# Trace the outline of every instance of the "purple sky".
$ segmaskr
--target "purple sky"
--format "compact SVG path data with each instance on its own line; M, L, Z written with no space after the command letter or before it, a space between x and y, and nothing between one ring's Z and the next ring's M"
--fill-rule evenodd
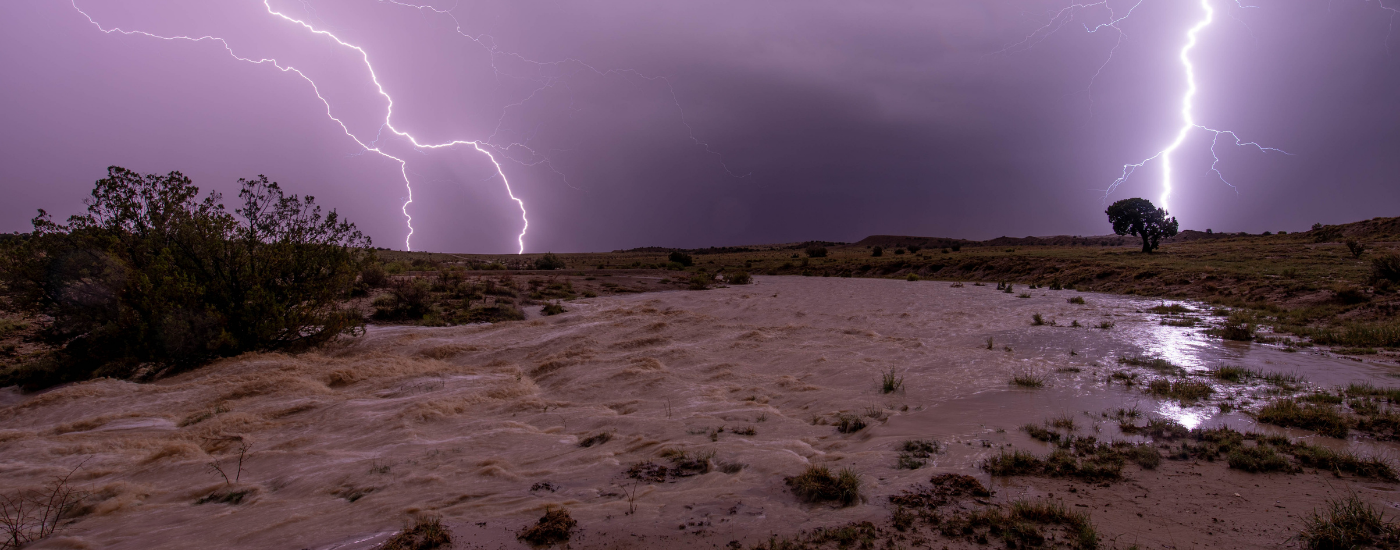
M852 241L873 233L965 237L1108 233L1102 193L1123 169L1165 148L1180 127L1180 101L1185 83L1177 55L1202 12L1197 0L1143 0L1118 33L1083 29L1109 20L1101 6L1056 16L1071 0L790 1L611 2L501 1L434 3L443 13L379 0L271 0L271 7L364 49L394 107L393 125L424 143L479 139L498 159L530 218L525 251L598 251L649 245L694 247L819 239ZM71 215L110 163L145 172L181 171L233 199L237 178L263 174L348 216L381 246L403 249L407 230L400 206L408 194L396 161L363 149L333 121L308 81L270 65L237 61L220 44L103 33L66 0L11 0L0 4L0 167L0 231L25 231L36 208ZM1259 232L1400 214L1400 31L1389 33L1400 0L1253 0L1261 7L1241 9L1235 0L1210 0L1218 14L1193 53L1198 81L1196 121L1289 152L1292 156L1221 144L1219 166L1237 190L1211 174L1210 132L1193 131L1174 155L1175 189L1169 206L1185 228ZM488 157L469 146L420 151L382 127L388 102L378 95L359 53L269 13L260 0L77 1L101 26L168 36L219 36L244 58L275 58L309 76L351 133L406 161L413 188L413 249L464 252L515 252L522 219ZM1160 163L1149 163L1107 199L1161 195ZM1137 0L1109 2L1122 16Z

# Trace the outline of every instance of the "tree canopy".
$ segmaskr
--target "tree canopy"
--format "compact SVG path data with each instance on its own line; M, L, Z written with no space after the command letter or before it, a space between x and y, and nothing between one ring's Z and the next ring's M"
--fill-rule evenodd
M1178 235L1178 221L1173 217L1168 217L1168 212L1163 209L1155 207L1149 200L1140 198L1132 198L1116 201L1106 211L1116 235L1130 235L1142 237L1143 243L1142 252L1150 253L1159 246L1159 239Z
M240 180L242 206L229 214L217 192L198 199L199 189L180 172L142 175L120 167L110 167L106 178L97 181L84 213L59 224L41 209L27 238L6 240L0 266L11 306L48 319L42 337L59 350L40 364L30 365L25 373L11 373L1 382L40 386L97 375L127 376L188 368L216 358L251 351L304 349L363 329L363 316L342 305L368 257L369 240L333 210L324 214L312 197L288 196L265 176Z

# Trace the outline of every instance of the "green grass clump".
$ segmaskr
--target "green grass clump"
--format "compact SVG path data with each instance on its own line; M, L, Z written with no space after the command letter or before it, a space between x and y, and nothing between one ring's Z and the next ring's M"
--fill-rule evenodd
M845 506L853 505L860 501L861 482L857 473L849 468L844 468L834 474L825 466L808 466L800 475L785 479L786 483L798 498L808 503L829 502L837 502Z
M1292 464L1273 447L1269 445L1260 444L1255 446L1239 446L1230 451L1226 457L1230 468L1238 469L1250 472L1289 472L1293 470Z
M980 467L991 475L1000 477L1019 476L1066 477L1094 481L1116 480L1122 478L1122 470L1127 458L1111 445L1092 443L1076 449L1085 456L1081 459L1065 448L1057 449L1043 459L1027 452L1016 450L1009 452L1004 450L983 462ZM1119 448L1126 448L1133 445L1124 443ZM1060 444L1074 446L1075 442Z
M903 377L898 375L892 366L889 371L882 373L882 382L881 386L882 392L886 394L901 390L904 383Z
M1046 324L1043 317L1040 313L1034 313L1032 316L1032 326L1041 326Z
M1255 377L1258 375L1256 371L1242 367L1232 366L1221 366L1210 371L1209 374L1214 378L1230 382L1238 383Z
M1301 465L1329 471L1350 473L1360 477L1390 481L1400 481L1393 467L1387 462L1377 457L1362 458L1350 452L1338 452L1324 447L1300 443L1293 443L1289 451Z
M1297 401L1289 399L1275 401L1265 406L1255 415L1258 421L1279 426L1303 428L1336 438L1345 438L1350 428L1350 422L1332 406L1323 404L1300 405Z
M1160 397L1167 397L1184 402L1196 401L1210 396L1214 390L1209 384L1198 380L1186 379L1174 380L1159 379L1151 381L1148 385L1147 392Z
M1171 374L1184 373L1185 369L1170 362L1164 359L1139 356L1133 356L1131 357L1119 357L1116 361L1120 364L1150 368L1151 369L1164 374Z
M1348 397L1365 397L1380 398L1393 403L1400 402L1400 388L1381 388L1368 383L1352 383L1342 392Z
M1164 304L1162 305L1155 306L1149 309L1150 312L1158 314L1184 314L1190 312L1190 309L1180 304L1172 304L1168 305Z
M1317 550L1347 549L1380 546L1388 547L1400 541L1400 527L1384 518L1380 508L1366 504L1355 495L1328 501L1324 510L1314 512L1304 522L1304 528L1298 537L1306 548Z

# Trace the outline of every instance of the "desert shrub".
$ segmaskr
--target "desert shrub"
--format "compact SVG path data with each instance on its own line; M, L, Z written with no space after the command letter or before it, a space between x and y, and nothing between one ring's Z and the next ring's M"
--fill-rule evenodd
M1365 253L1366 247L1364 244L1352 239L1348 239L1345 244L1349 251L1354 257L1359 259L1361 255Z
M1372 298L1360 289L1352 287L1344 287L1333 288L1333 300L1343 305L1355 305L1369 302Z
M920 280L920 276L915 273L909 273L906 278L907 281L911 281L911 282Z
M545 515L540 518L536 524L521 531L518 535L518 539L525 541L533 545L539 546L552 545L567 542L570 538L573 530L577 524L576 520L572 519L566 508L547 508Z
M360 273L360 282L370 288L381 288L387 286L389 279L389 275L383 264L375 261L371 261L366 264Z
M64 520L73 515L86 495L69 483L77 468L64 475L55 477L41 488L8 493L0 496L0 550L18 549L52 536Z
M697 272L690 278L688 288L691 290L707 290L714 282L714 277L708 273L702 272Z
M451 546L451 535L449 530L442 525L439 518L420 518L411 526L395 535L376 548L380 550L431 550Z
M1084 305L1086 300L1079 296L1075 296L1068 299L1067 302L1071 304Z
M554 270L568 268L563 259L551 252L548 252L541 257L535 260L534 265L535 269L540 270Z
M883 247L879 246L875 246L872 250L871 257L879 257L883 256L884 251Z
M374 303L375 308L374 317L383 320L394 320L421 319L431 310L432 300L431 286L428 282L417 278L398 281L391 285L389 293L376 299Z
M1250 472L1269 472L1280 471L1285 472L1292 471L1293 465L1270 445L1261 444L1252 447L1246 446L1239 446L1230 451L1226 457L1230 468L1238 469Z
M693 259L688 253L677 250L671 252L668 256L668 261L673 262L685 267L693 266Z
M822 466L809 466L800 475L786 479L786 483L801 500L808 502L818 502L835 501L847 507L860 501L860 493L861 481L855 471L849 468L844 468L833 475L829 468Z
M567 311L561 304L555 302L546 304L542 307L541 312L543 315L550 316L563 313Z
M1219 329L1211 332L1227 340L1240 341L1249 341L1254 339L1255 335L1255 327L1251 324L1246 316L1236 313L1232 313L1228 318L1224 325Z
M513 302L503 301L498 301L492 305L471 307L465 314L463 322L472 323L493 323L525 319L525 314Z
M99 375L127 376L144 364L167 370L187 369L217 358L253 351L305 349L363 329L363 316L342 305L368 260L369 240L333 210L325 214L311 197L288 196L265 177L240 181L242 206L229 214L215 192L198 201L199 189L181 173L141 175L119 167L110 167L106 178L97 181L85 213L56 224L42 209L33 221L33 234L6 250L0 272L14 308L53 319L40 337L58 349L47 368L26 370L25 380L8 380L35 387Z
M1393 253L1383 255L1372 258L1372 279L1374 282L1385 281L1392 283L1400 283L1400 255Z
M1039 326L1046 325L1042 315L1039 313L1034 313L1032 316L1032 326Z
M822 258L827 256L828 250L824 247L816 246L806 248L805 252L808 257L813 258Z
M725 279L727 284L738 285L743 285L752 283L752 276L746 271L737 271L726 275Z

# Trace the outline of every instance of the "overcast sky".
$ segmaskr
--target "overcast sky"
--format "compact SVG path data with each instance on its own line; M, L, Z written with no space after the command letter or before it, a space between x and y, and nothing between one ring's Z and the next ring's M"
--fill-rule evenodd
M1176 139L1186 81L1178 55L1204 14L1199 0L1126 0L1066 11L1072 0L776 1L672 1L438 0L431 9L388 0L270 0L271 8L362 49L393 105L392 126L427 144L473 139L494 155L529 215L525 251L596 251L645 246L695 247L810 240L854 241L871 234L966 237L1107 233L1105 192L1128 164L1151 157ZM413 249L458 252L515 252L523 221L489 157L469 146L419 150L384 127L389 102L378 93L360 52L272 13L257 0L38 0L0 2L0 187L0 231L25 231L37 207L62 216L74 213L109 164L147 172L184 171L202 188L236 199L236 179L263 174L348 216L380 246L404 249L408 228L401 208L408 194L398 161L364 149L345 132L405 162L412 188ZM1253 0L1259 7L1242 7L1234 0L1208 0L1217 12L1192 54L1200 90L1194 102L1197 122L1291 154L1267 153L1221 138L1218 167L1233 188L1210 171L1212 132L1192 130L1173 155L1174 191L1168 206L1187 229L1263 232L1400 214L1400 32L1390 35L1400 0ZM1139 196L1160 201L1162 162L1153 160L1106 197L1107 201ZM166 36L218 36L239 56L297 69L306 76L236 59L217 41L164 40L140 34L103 33L83 12L103 27ZM1115 26L1085 31L1130 13Z

